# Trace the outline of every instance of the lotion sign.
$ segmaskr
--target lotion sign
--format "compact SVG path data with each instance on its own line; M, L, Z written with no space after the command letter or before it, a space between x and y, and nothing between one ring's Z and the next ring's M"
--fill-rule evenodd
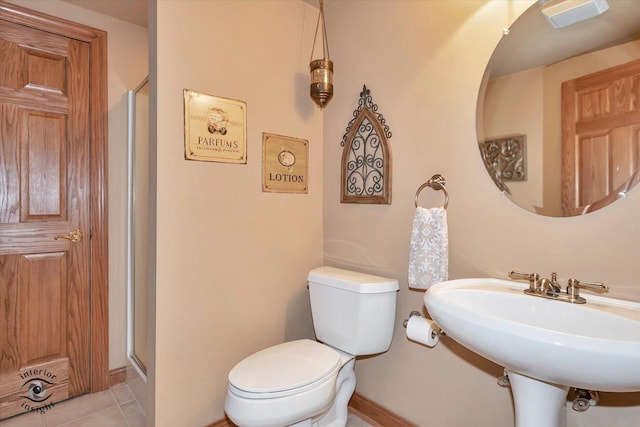
M305 193L308 193L308 140L301 139L267 133L263 133L263 192Z

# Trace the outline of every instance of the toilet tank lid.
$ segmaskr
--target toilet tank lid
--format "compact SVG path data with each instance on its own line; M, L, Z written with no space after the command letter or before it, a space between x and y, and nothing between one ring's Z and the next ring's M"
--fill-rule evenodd
M328 266L324 266L311 270L308 275L308 281L346 290L359 293L379 293L390 292L399 290L399 284L397 280L338 268Z

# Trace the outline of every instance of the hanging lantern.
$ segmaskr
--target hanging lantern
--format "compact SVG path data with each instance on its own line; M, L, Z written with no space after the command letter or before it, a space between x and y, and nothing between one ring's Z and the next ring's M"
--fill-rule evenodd
M333 63L329 57L329 51L323 8L323 0L319 0L320 9L314 39L311 55L310 70L310 96L320 108L324 108L333 96ZM318 29L321 28L323 44L323 58L314 60L313 57ZM322 20L322 27L319 26Z

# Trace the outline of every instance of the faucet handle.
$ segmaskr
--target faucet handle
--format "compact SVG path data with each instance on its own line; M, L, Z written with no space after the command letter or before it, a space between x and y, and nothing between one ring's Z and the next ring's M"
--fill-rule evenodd
M579 288L586 289L596 292L601 293L609 292L609 287L604 284L600 282L592 282L580 281L571 277L568 281L567 289L567 293L571 299L578 303L584 303L585 299L579 296Z
M517 271L509 271L509 277L517 280L522 279L529 280L529 285L530 283L529 289L533 291L537 290L538 286L539 279L540 277L538 273L525 273Z

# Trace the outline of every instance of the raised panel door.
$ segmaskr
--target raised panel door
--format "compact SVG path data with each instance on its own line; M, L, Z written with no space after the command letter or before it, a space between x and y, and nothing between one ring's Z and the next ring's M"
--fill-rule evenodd
M90 257L89 82L89 47L87 43L0 19L0 191L0 419L48 405L90 391ZM72 230L79 230L86 237L74 243L68 238Z

